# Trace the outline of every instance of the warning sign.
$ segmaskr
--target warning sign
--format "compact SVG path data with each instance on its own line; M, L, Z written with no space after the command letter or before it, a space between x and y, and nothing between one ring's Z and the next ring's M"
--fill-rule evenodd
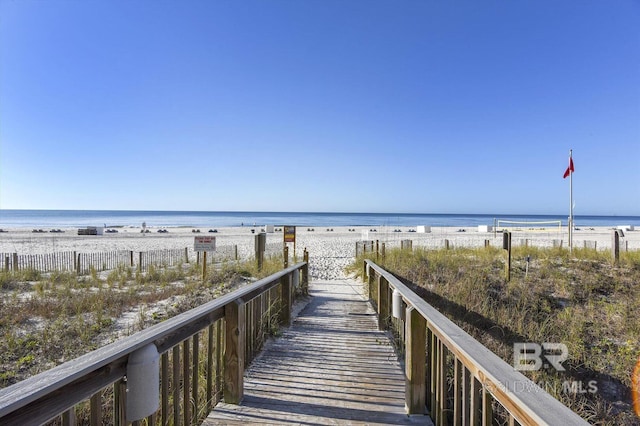
M292 242L295 243L295 239L296 227L294 226L284 226L284 243Z
M195 236L194 245L194 251L199 252L206 252L215 251L216 243L216 238L211 236Z

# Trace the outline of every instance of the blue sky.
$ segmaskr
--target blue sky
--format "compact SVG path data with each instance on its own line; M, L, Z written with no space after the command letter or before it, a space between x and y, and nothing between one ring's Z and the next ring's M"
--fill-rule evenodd
M104 209L476 213L565 214L569 208L569 179L561 179L573 148L575 214L640 215L640 2L636 0L596 1L378 1L288 0L284 1L0 0L0 209Z

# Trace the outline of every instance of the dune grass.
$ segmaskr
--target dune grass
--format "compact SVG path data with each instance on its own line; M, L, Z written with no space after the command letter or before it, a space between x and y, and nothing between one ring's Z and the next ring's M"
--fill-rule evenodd
M638 424L638 419L632 414L630 404L630 387L631 373L640 353L640 252L621 253L621 260L616 266L611 262L610 253L579 248L570 255L567 250L518 247L513 249L511 281L505 279L506 251L498 248L442 250L390 250L378 263L401 278L429 303L436 307L508 363L513 363L513 342L554 342L567 344L569 359L564 362L565 372L546 369L524 373L579 414L592 423L613 425ZM583 383L579 389L562 387L566 381ZM363 259L359 258L352 268L352 272L361 273ZM527 255L530 260L527 268Z
M265 260L262 270L258 271L255 262L226 262L216 266L208 265L207 276L203 280L201 265L186 264L175 267L163 266L151 266L144 272L124 266L102 273L92 270L89 275L80 276L73 272L57 272L46 274L31 270L17 272L11 271L0 272L0 388L5 387L130 334L195 307L250 281L265 277L282 269L282 257L274 256Z

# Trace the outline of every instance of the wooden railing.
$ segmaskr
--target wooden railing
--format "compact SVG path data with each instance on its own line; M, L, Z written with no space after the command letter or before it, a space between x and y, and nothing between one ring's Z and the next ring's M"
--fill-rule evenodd
M369 296L378 313L378 324L380 329L394 329L396 338L405 357L406 392L405 396L408 414L425 414L428 405L430 415L436 425L490 425L499 420L511 425L584 425L588 423L537 385L478 342L406 286L390 273L369 260L365 260L363 277L368 286ZM404 310L402 319L392 318L393 290L401 292Z
M223 395L226 402L237 403L243 398L243 379L244 369L258 351L270 329L290 322L292 301L296 294L306 293L308 284L308 262L301 262L261 280L123 339L6 388L0 390L0 425L42 424L54 420L56 424L127 425L127 370L130 356L153 345L160 355L158 370L160 384L158 410L146 418L147 424L199 424ZM130 418L135 426L141 422Z

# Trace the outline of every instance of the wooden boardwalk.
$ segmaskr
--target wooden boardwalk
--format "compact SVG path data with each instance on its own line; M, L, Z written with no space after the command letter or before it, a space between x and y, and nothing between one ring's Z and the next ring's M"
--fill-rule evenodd
M350 280L310 282L310 300L289 328L284 329L281 337L269 343L263 352L252 364L245 374L245 395L241 405L219 403L203 424L208 425L281 424L317 425L338 424L396 425L411 424L432 424L427 416L406 416L405 411L405 383L403 370L385 333L378 331L375 313L361 293L362 284Z

